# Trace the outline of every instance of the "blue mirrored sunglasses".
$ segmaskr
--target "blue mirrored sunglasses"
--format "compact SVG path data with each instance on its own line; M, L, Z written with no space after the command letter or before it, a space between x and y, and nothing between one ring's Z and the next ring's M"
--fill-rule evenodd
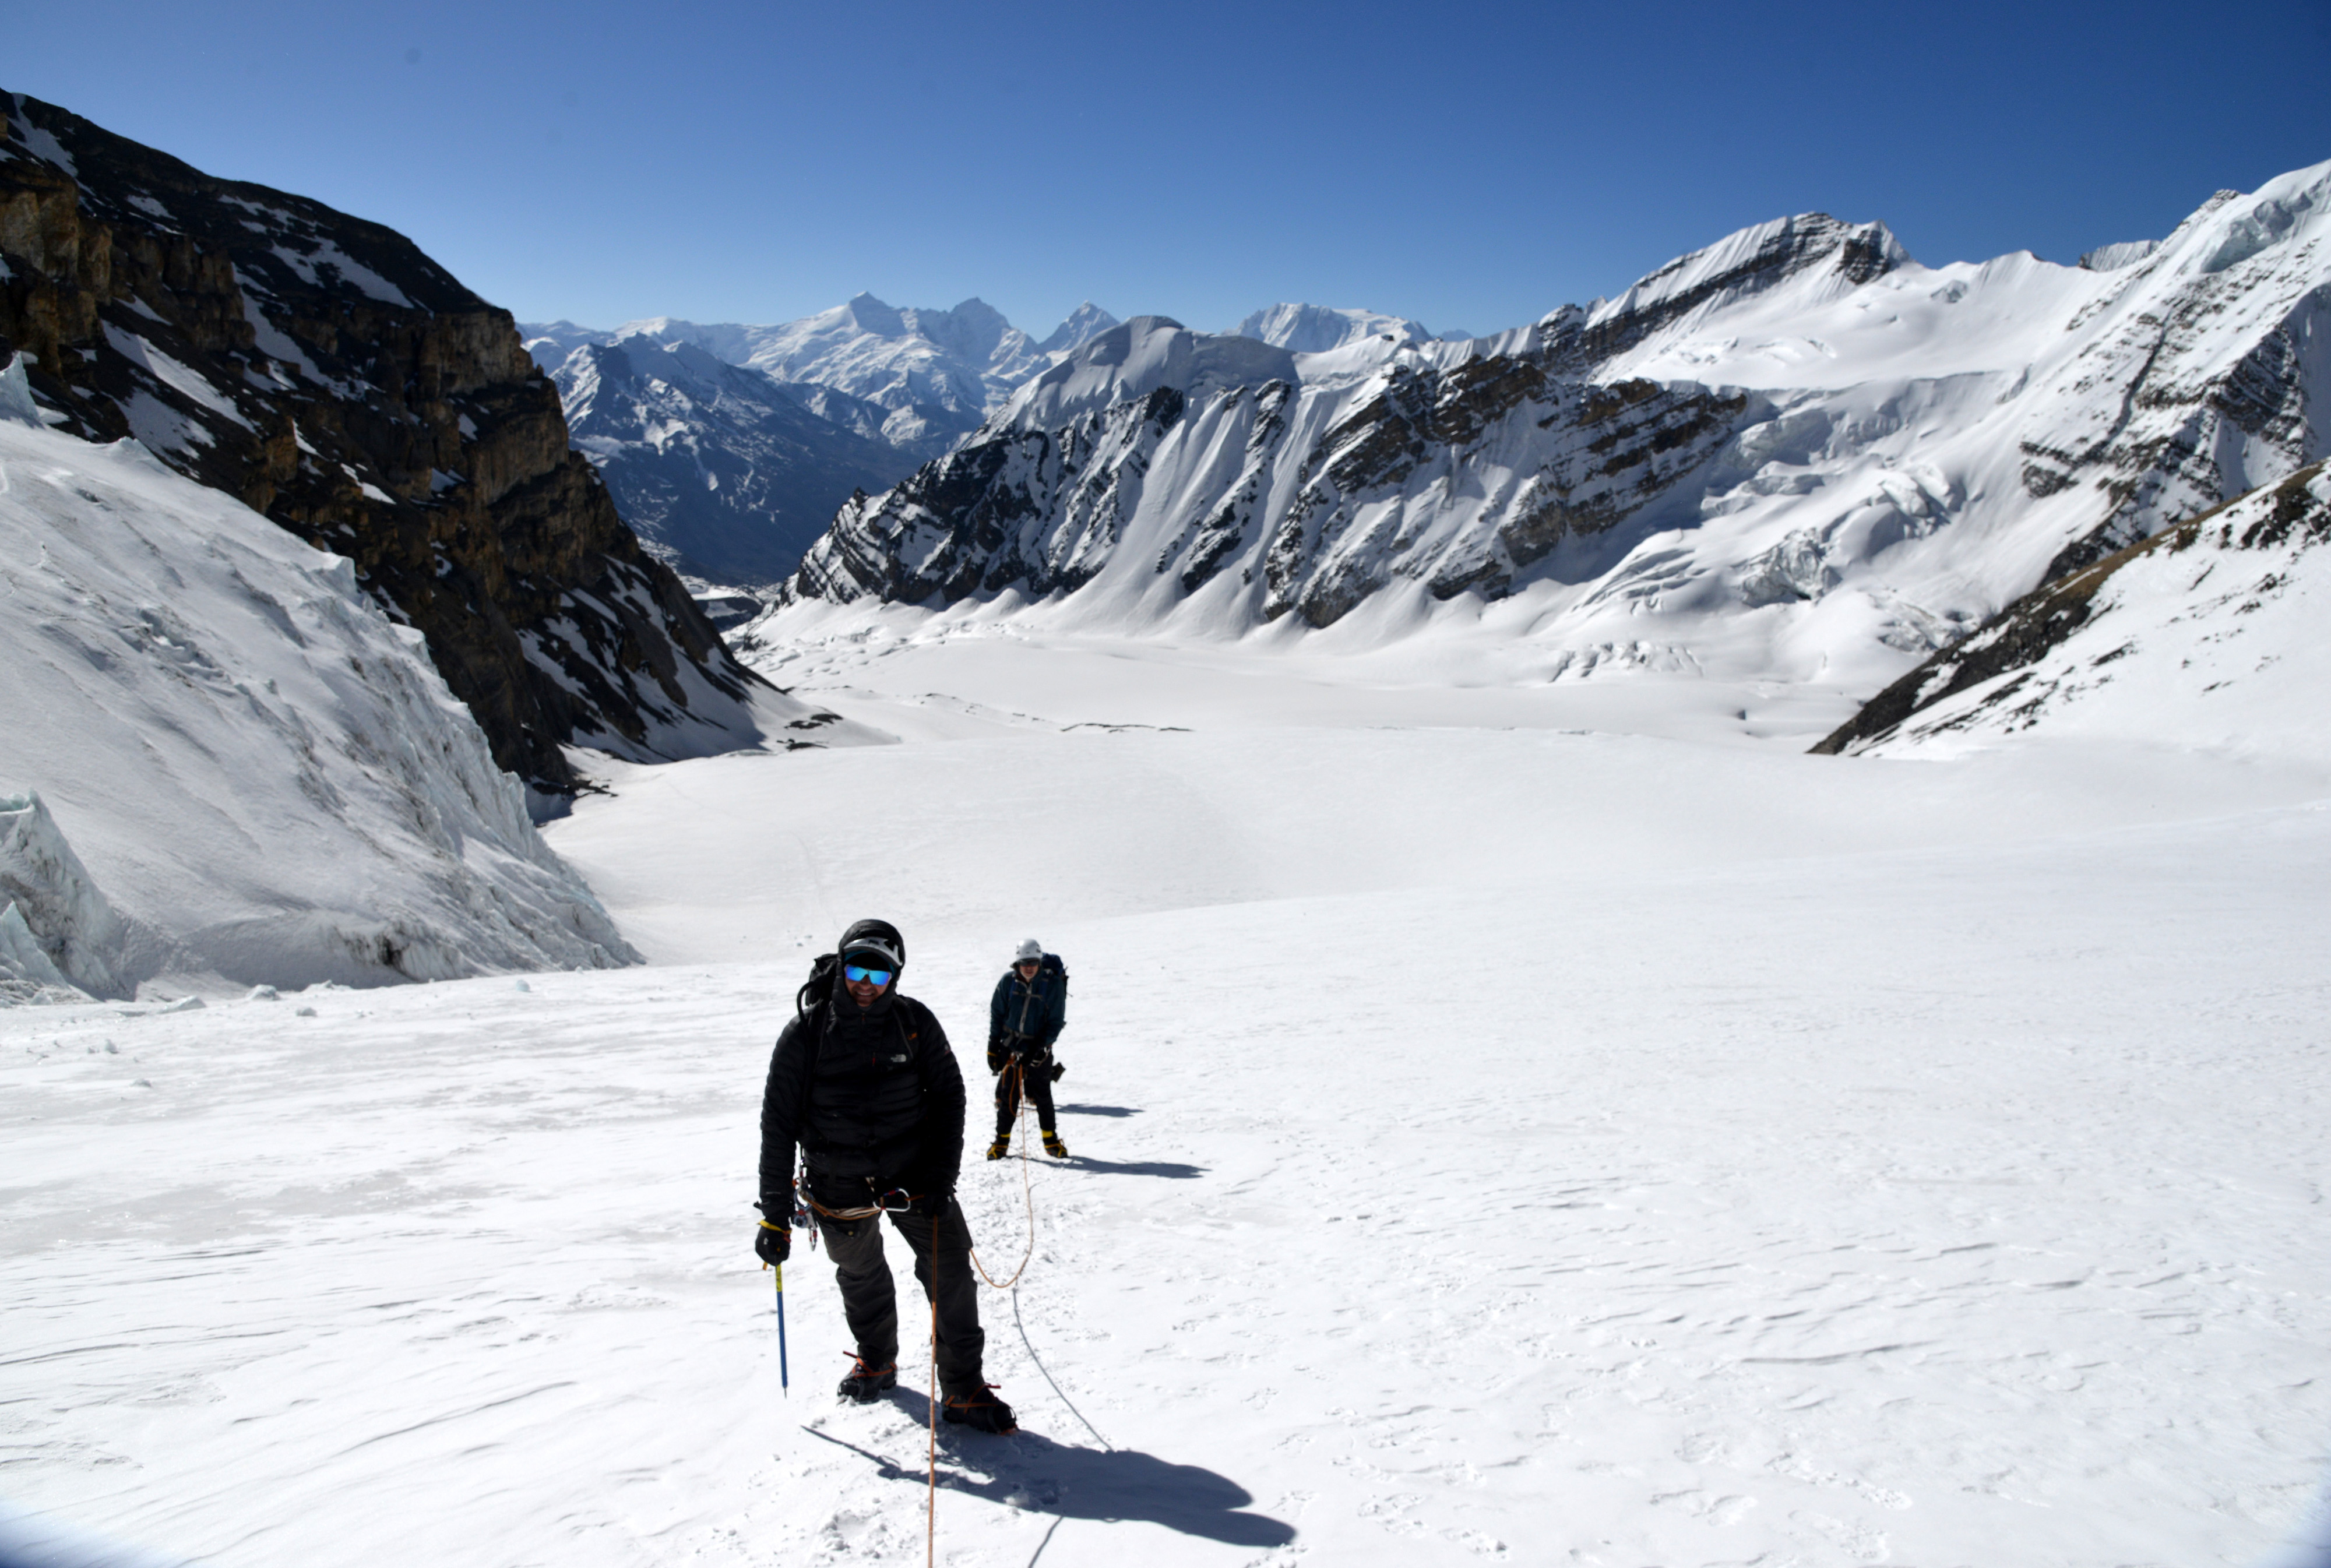
M852 984L871 983L878 987L888 985L893 976L893 970L871 968L856 965L849 965L844 967L845 981Z

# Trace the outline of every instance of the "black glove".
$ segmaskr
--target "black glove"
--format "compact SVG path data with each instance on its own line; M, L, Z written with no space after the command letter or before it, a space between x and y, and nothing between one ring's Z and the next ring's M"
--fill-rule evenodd
M1050 1072L1051 1080L1057 1083L1065 1072L1065 1067L1056 1061L1051 1065Z
M992 1043L988 1046L986 1056L988 1069L992 1074L1000 1074L1004 1069L1007 1063L1007 1054L999 1043Z
M789 1256L791 1242L791 1228L764 1220L757 1229L754 1242L755 1252L766 1264L781 1265Z

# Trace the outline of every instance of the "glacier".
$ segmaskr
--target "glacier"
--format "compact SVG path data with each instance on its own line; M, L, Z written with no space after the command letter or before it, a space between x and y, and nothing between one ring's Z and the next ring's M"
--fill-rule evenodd
M618 966L639 959L585 882L540 839L521 782L496 766L482 733L433 667L419 632L393 620L364 589L350 561L310 547L233 499L176 474L133 441L98 445L16 417L0 429L0 994L24 1000L146 998L154 987L366 985L509 971Z

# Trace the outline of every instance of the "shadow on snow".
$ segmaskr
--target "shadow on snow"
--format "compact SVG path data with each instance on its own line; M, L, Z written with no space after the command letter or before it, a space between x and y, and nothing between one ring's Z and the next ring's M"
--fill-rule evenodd
M1164 1177L1175 1179L1194 1179L1205 1174L1205 1167L1174 1162L1114 1162L1086 1155L1072 1155L1065 1160L1057 1163L1071 1167L1105 1173Z
M1152 1523L1183 1534L1237 1546L1269 1549L1295 1540L1295 1527L1268 1516L1241 1511L1254 1499L1230 1478L1198 1466L1174 1464L1135 1450L1077 1449L1023 1430L1006 1440L978 1438L964 1445L948 1444L938 1475L939 1486L951 1492L976 1496L999 1506L1063 1520ZM804 1426L809 1434L849 1449L872 1463L880 1478L925 1484L923 1469L902 1468L845 1440ZM930 1419L928 1399L902 1389L889 1394L888 1402L922 1424Z

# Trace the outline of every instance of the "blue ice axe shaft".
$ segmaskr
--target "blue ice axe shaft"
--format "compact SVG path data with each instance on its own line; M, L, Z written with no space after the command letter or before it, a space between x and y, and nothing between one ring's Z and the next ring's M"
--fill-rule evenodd
M782 1264L774 1265L775 1278L775 1300L780 1344L781 1393L789 1392L789 1375L787 1368L786 1340L783 1298L783 1278Z

